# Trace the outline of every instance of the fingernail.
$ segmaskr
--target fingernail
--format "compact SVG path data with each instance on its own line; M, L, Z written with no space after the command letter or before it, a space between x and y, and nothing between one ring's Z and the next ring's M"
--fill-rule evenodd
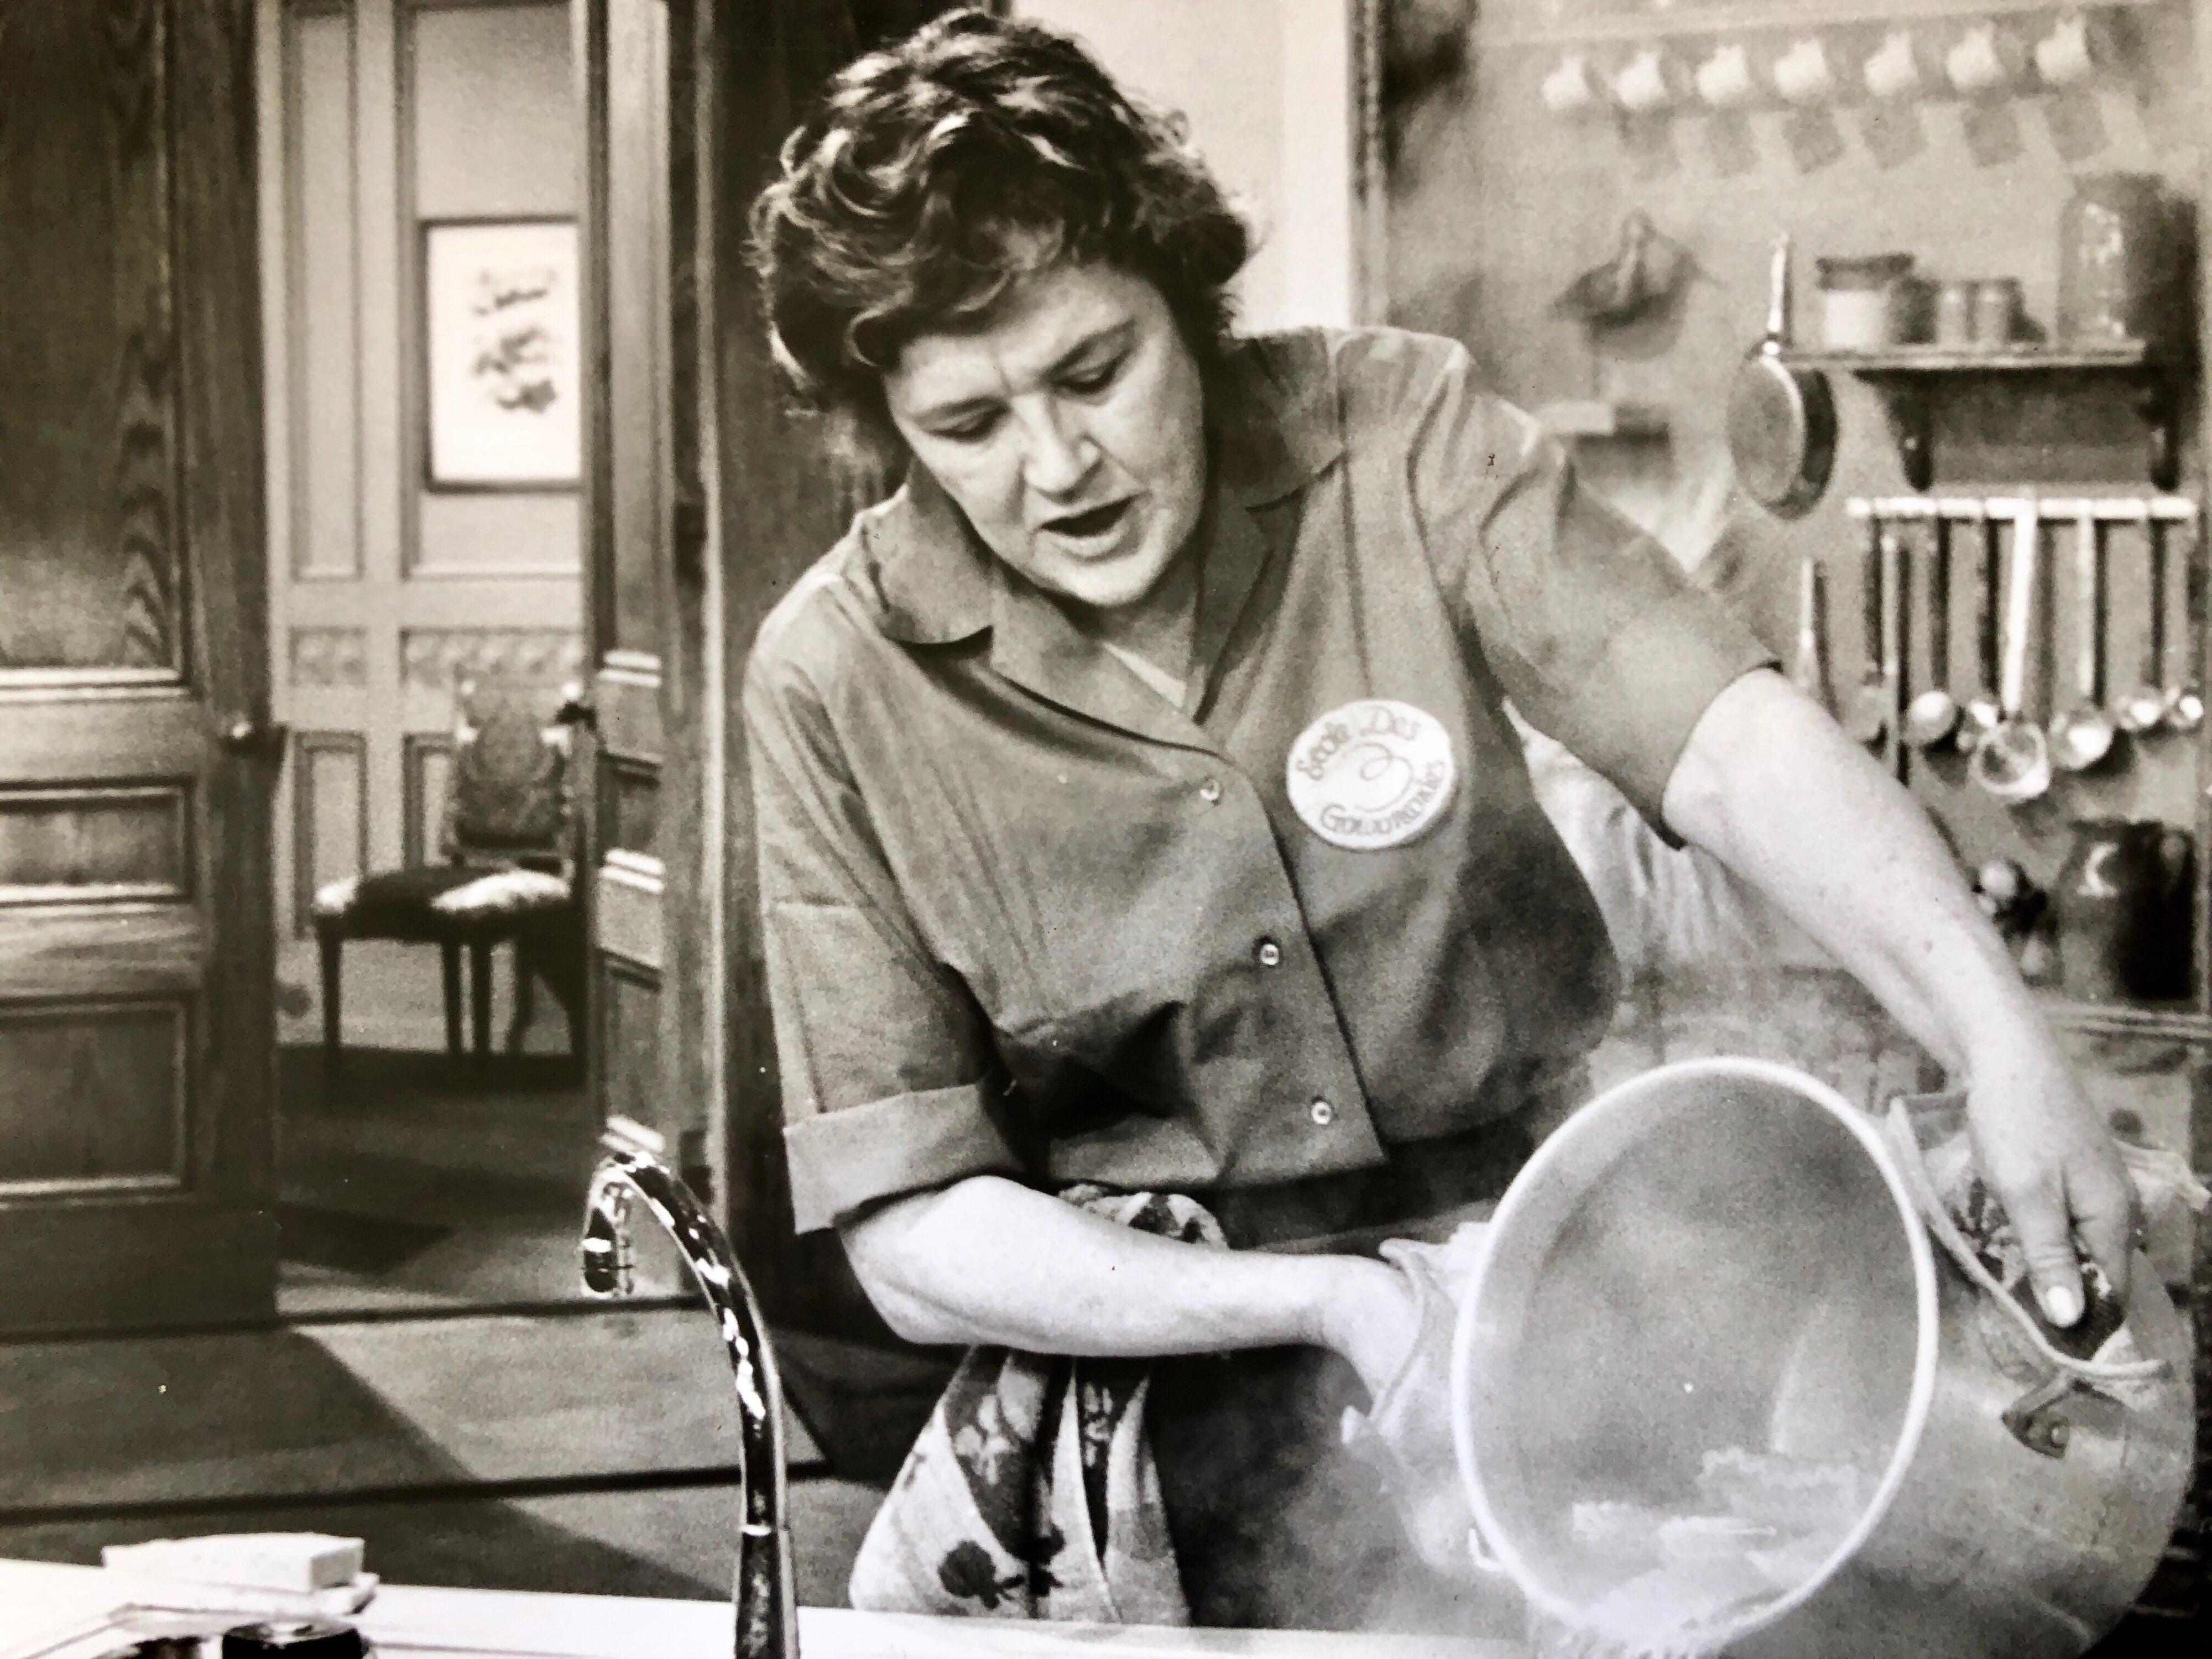
M2051 1322L2062 1328L2069 1327L2080 1318L2082 1312L2079 1293L2073 1287L2060 1285L2045 1290L2044 1299L2046 1313Z

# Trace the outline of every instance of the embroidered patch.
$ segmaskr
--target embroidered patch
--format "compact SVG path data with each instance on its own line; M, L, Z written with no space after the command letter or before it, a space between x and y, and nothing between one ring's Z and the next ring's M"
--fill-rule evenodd
M1286 768L1289 799L1304 823L1331 844L1352 850L1376 850L1397 846L1419 835L1439 817L1451 799L1456 783L1456 767L1449 736L1439 720L1413 705L1389 699L1361 699L1334 709L1309 726L1291 744Z

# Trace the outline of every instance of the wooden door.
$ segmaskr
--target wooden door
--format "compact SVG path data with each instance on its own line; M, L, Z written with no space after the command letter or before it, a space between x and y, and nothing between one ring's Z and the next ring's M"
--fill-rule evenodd
M270 1127L273 1080L268 800L280 748L267 723L252 13L249 0L0 0L0 1329L248 1317L273 1311Z
M697 483L696 315L688 270L696 200L689 158L690 6L682 0L581 0L574 10L585 131L585 330L592 398L586 424L586 646L594 738L586 748L590 908L590 1081L611 1143L640 1146L673 1164L708 1200L721 1188L712 1140L719 1087L718 922L709 872L719 840L698 782L707 724L720 695L699 671L705 530Z

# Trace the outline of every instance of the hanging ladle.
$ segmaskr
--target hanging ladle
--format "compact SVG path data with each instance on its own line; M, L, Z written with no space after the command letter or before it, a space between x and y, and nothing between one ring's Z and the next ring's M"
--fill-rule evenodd
M1951 526L1939 506L1933 521L1934 539L1929 578L1929 685L1911 699L1904 722L1905 739L1916 749L1925 752L1948 743L1960 726L1963 713L1950 688Z
M2001 719L1976 750L1969 766L1973 781L1992 797L2009 804L2021 804L2047 793L2052 776L2049 748L2042 726L2022 717L2027 647L2032 623L2039 537L2039 513L2035 502L2027 501L2019 507L2014 520L2013 555L2007 577L2002 644L2002 658L2000 688Z
M2168 712L2168 692L2163 682L2166 663L2166 550L2165 528L2146 503L2142 504L2147 544L2147 626L2139 683L2120 699L2113 713L2119 729L2138 738L2153 734L2163 726Z
M2052 720L2050 734L2051 763L2067 774L2085 772L2100 763L2112 751L2117 729L2100 702L2100 650L2103 611L2101 527L2093 502L2083 505L2077 521L2076 574L2077 702Z
M1869 518L1869 538L1863 562L1861 638L1865 663L1857 688L1853 691L1843 723L1847 735L1855 742L1869 746L1880 744L1887 736L1893 713L1894 698L1891 677L1885 671L1885 566L1893 549L1893 539L1881 519Z
M1801 561L1797 644L1791 677L1795 684L1825 711L1832 706L1826 671L1822 636L1822 584L1819 561L1808 556Z
M1965 704L1956 740L1960 750L1973 753L2003 717L1996 687L1999 675L1997 618L2001 529L1984 505L1981 515L1983 548L1977 595L1976 623L1978 688Z
M2205 708L2200 678L2204 646L2204 584L2200 547L2193 544L2183 568L2185 635L2187 657L2182 669L2184 678L2175 680L2164 720L2165 728L2179 733L2194 732L2203 724ZM2163 538L2164 526L2154 519L2160 535Z

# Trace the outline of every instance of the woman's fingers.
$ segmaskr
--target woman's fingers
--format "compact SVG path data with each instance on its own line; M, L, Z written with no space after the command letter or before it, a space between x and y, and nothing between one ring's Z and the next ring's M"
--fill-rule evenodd
M2141 1241L2142 1219L2137 1194L2122 1162L2115 1156L2088 1160L2078 1170L2069 1171L2068 1184L2075 1228L2083 1246L2110 1280L2116 1296L2125 1303L2133 1255Z
M2063 1184L2056 1179L2039 1179L2017 1194L2003 1194L2023 1252L2029 1277L2046 1318L2055 1326L2067 1328L2078 1322L2084 1310L2082 1282Z
M1982 1168L2013 1223L2039 1304L2050 1322L2062 1328L2074 1326L2086 1309L2081 1261L2083 1250L2100 1267L2118 1296L2124 1300L2136 1213L2133 1188L2111 1136L2070 1080L2061 1077L2018 1078L1997 1088L1998 1099L1978 1088L1970 1103Z

